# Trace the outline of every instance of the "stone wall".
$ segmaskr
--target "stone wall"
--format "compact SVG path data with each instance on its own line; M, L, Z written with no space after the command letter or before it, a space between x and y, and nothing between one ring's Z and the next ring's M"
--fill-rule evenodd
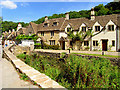
M36 82L37 84L38 85L43 88L50 88L50 90L58 89L58 88L63 90L67 90L67 89L60 85L58 83L47 76L45 74L41 73L33 68L26 64L15 56L12 52L9 51L10 48L13 49L11 48L12 46L13 45L9 46L3 49L3 57L7 58L6 59L10 60L13 65L16 69L17 70L21 72L22 73L26 74L32 82Z
M31 53L36 53L36 54L45 56L49 56L53 58L60 58L60 53L56 53L48 52L36 51L38 52L34 51Z
M19 46L15 46L11 48L11 50L15 56L20 55L18 54L24 53L29 55L30 53L30 47L24 46L26 47Z

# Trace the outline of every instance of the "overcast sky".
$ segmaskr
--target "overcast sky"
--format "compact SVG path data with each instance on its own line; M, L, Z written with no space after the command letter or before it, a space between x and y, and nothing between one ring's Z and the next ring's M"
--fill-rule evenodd
M1 8L0 12L3 18L3 22L4 21L8 20L6 21L22 22L28 22L33 21L45 16L51 16L53 14L58 14L67 12L72 11L88 10L95 6L100 5L98 4L103 4L105 5L111 1L113 0L102 0L100 1L102 2L97 2L100 0L89 0L89 3L88 0L84 0L84 3L83 1L82 3L83 0L58 0L56 1L60 1L58 2L53 2L55 1L57 0L46 0L43 1L45 2L41 2L44 0L33 0L29 0L29 3L28 0L2 0L0 3L0 8ZM54 1L52 2L49 1ZM104 2L101 1L106 1ZM22 2L23 1L25 2ZM91 1L93 2L90 2Z

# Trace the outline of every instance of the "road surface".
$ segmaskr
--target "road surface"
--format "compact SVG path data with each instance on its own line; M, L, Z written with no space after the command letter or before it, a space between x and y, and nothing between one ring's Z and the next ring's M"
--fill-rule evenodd
M7 60L2 58L2 47L0 44L0 89L3 88L37 88L39 87L31 84L31 83L20 79L18 74L15 69L11 63L12 62L10 62Z

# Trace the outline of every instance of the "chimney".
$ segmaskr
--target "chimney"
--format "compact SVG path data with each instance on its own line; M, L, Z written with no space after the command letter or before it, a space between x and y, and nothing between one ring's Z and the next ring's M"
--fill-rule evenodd
M92 6L91 13L91 20L94 20L95 18L95 12L93 7Z
M47 15L46 17L45 15L45 21L49 20L48 19Z
M69 13L67 13L69 12L65 13L65 19L68 20L69 20Z
M19 23L17 27L17 32L21 27L22 29L22 25Z

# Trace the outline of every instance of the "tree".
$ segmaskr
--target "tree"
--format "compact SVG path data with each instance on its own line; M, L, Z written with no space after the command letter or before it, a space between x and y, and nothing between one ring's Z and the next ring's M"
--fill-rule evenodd
M98 16L102 15L106 15L108 13L109 9L104 7L104 5L102 4L100 4L93 9L96 11L96 15Z
M95 34L92 33L94 33L92 29L88 30L85 32L82 31L82 30L78 32L76 33L78 34L74 34L72 30L70 29L69 28L69 32L66 33L69 39L71 39L74 44L76 41L80 41L80 46L81 48L82 44L87 37L88 42L90 39L91 41L91 38L95 36L96 35L97 35L103 31L104 29L105 31L105 27L103 28L101 28L103 29Z

